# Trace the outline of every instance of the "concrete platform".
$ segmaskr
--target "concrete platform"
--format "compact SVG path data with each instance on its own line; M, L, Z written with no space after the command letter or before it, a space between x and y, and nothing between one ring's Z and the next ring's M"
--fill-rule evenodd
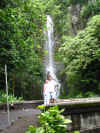
M16 102L12 104L14 105L10 104L9 107L10 105L10 109L16 109L14 110L25 109L36 108L37 106L43 104L43 100L32 100L34 101L30 101ZM7 110L7 105L5 104L0 104L0 110Z

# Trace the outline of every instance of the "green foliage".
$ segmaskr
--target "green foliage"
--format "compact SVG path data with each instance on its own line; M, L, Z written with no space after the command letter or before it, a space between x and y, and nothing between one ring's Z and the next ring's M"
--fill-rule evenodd
M29 128L29 130L25 133L45 133L43 128L42 127L38 128L33 127L35 126L30 125Z
M72 133L80 133L80 131L75 131Z
M91 91L91 90L98 93L99 87L99 83L100 77L99 79L100 69L99 71L100 63L100 42L100 15L96 15L98 16L94 16L88 24L86 29L82 31L74 38L70 39L70 38L66 40L64 44L62 45L60 49L59 48L60 53L59 53L65 65L64 73L66 73L67 77L66 82L67 80L68 88L69 86L70 95L75 95L79 93L79 91ZM78 89L75 89L76 88Z
M95 15L100 14L100 0L96 0L95 2L90 1L92 2L90 2L85 6L83 8L80 15L81 15L81 18L86 21L88 21L88 18Z
M0 82L1 88L4 88L4 82L1 81L5 78L4 75L4 65L7 64L8 68L8 80L10 87L11 88L15 89L15 95L21 96L21 95L26 99L31 99L35 96L29 95L32 94L32 93L36 95L37 94L38 99L40 96L40 88L41 88L40 84L42 84L43 73L42 70L42 52L43 30L45 19L44 11L44 7L42 3L41 4L39 0L27 0L23 1L15 0L16 1L9 0L9 2L4 1L5 6L2 6L6 8L0 9L0 61Z
M53 106L55 107L51 107L42 113L41 113L39 117L40 119L40 123L41 127L39 128L34 128L33 126L29 127L29 131L25 133L66 133L67 124L66 126L66 124L71 123L71 120L67 119L65 119L63 115L60 114L65 110L59 110L58 106Z
M14 96L11 94L9 94L8 97L8 102L11 104L15 102L19 102L24 100L23 99L22 97L18 97L18 98ZM7 96L4 92L0 92L0 103L4 103L3 104L7 102Z
M38 108L41 109L45 109L45 106L43 105L38 105L37 109Z
M34 126L30 125L28 129L30 131L25 132L28 133L35 133L36 132L36 128Z
M100 97L100 95L95 93L91 91L87 91L86 93L79 92L76 96L73 97L76 98L81 98L94 97Z
M57 33L60 37L64 34L68 33L69 32L69 28L68 30L70 24L69 23L71 22L66 21L70 19L69 14L67 14L68 12L68 8L69 4L68 0L51 0L47 1L49 0L44 0L43 2L45 5L45 10L46 14L50 14L52 17L54 21L55 33L56 35Z
M66 127L67 129L66 124L67 124L71 122L71 121L64 118L65 117L60 114L65 110L60 110L59 111L58 106L55 106L48 109L48 110L43 113L41 113L40 118L40 122L41 126L43 126L45 130L46 133L49 133L51 131L53 133L53 132L56 133L57 132L58 133L62 133L66 132Z
M87 2L87 0L67 0L70 2L68 3L74 5L79 4L86 4Z

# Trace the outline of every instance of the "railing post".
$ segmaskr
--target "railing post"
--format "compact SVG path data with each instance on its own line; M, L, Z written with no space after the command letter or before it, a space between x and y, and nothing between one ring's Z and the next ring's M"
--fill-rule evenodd
M8 119L8 123L10 126L10 112L9 107L8 94L8 88L7 75L7 65L5 63L5 75L6 85L6 89L7 101L7 107Z

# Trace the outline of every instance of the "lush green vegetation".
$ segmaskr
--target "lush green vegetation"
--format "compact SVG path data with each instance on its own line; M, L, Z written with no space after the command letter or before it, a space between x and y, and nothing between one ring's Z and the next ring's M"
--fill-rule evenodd
M41 113L39 117L40 119L40 126L42 127L36 128L33 126L29 126L29 131L25 132L28 133L66 133L67 125L69 123L71 123L71 120L67 119L66 120L62 114L61 113L65 110L61 109L63 110L59 110L58 106L53 106L55 107L51 107L47 109L46 110L46 111L44 110L45 111ZM42 110L43 108L45 109L45 108L40 105L41 106L40 108L42 107Z
M90 18L95 15L100 14L100 0L96 0L96 2L90 2L85 6L82 8L81 13L80 15L84 25L88 22L89 18Z
M18 97L18 98L14 96L11 94L9 95L8 96L8 100L9 104L13 104L15 102L19 102L23 101L23 98L22 97ZM8 103L7 102L7 95L3 92L1 90L0 95L0 104Z
M98 93L100 89L100 82L99 84L100 78L99 79L100 69L99 71L100 63L100 25L100 15L96 15L98 16L94 16L91 20L87 25L87 27L76 36L76 37L68 39L65 42L61 47L59 51L60 51L60 54L62 54L62 58L65 65L64 73L66 73L67 77L67 82L69 89L70 87L69 91L70 95L75 95L77 92L77 95L80 91L85 92L89 91L94 92L98 94Z
M15 1L11 0L7 1L2 1L0 12L0 63L0 88L4 89L5 88L4 65L7 64L8 70L8 79L9 87L13 89L16 96L23 96L24 99L30 99L40 97L40 90L43 79L42 68L42 61L41 63L42 57L41 59L42 52L39 52L42 50L43 32L43 28L45 24L45 16L43 12L44 8L42 4L40 4L38 0L25 0L20 1L16 0Z

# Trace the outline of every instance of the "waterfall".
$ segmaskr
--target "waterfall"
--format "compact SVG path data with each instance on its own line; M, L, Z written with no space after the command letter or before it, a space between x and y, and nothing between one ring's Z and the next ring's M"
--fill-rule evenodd
M60 83L59 83L57 78L56 75L56 67L55 62L53 58L54 54L54 37L53 32L54 34L53 27L53 22L51 16L47 15L47 20L46 24L47 30L45 32L46 41L44 46L45 54L45 58L44 56L45 60L44 58L45 62L44 60L45 72L46 76L48 72L49 72L53 79L57 82L58 86L59 89L60 87ZM58 94L59 96L59 91L57 92Z

